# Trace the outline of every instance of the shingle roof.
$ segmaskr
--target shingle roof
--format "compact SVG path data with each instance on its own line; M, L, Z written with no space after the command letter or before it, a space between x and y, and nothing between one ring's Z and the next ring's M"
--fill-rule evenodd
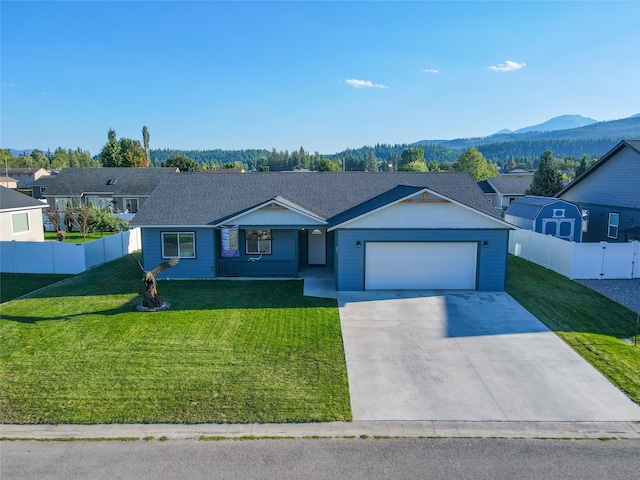
M55 177L47 189L45 196L78 196L84 193L110 192L115 196L125 195L148 196L163 178L169 174L176 174L177 168L135 168L117 167L115 168L63 168ZM109 181L116 178L115 183Z
M11 189L0 186L0 210L26 209L37 208L44 208L48 205L38 200Z
M569 202L553 197L531 196L526 196L511 202L504 215L510 215L522 218L532 219L536 218L539 213L542 209L545 206L557 203L567 204Z
M506 175L498 177L488 178L487 181L496 191L502 195L525 195L525 191L530 187L533 179L532 175Z
M432 173L392 172L377 173L357 172L302 172L297 174L277 173L246 173L242 174L188 173L165 177L131 222L131 226L194 225L216 225L240 212L246 211L279 197L324 220L344 218L354 212L346 213L351 209L358 208L365 211L376 207L378 201L391 202L399 194L408 194L425 188L493 217L498 217L469 173L457 172ZM400 186L413 188L396 188Z

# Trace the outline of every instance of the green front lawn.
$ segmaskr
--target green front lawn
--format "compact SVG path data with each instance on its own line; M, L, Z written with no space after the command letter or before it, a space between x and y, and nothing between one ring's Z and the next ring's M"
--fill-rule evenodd
M76 231L67 232L64 237L64 242L75 243L84 243L85 239L81 233ZM87 242L101 238L107 236L113 235L119 232L104 232L102 233L92 233L88 234L86 240ZM57 236L57 232L49 231L44 231L44 239L48 241L59 241Z
M286 422L342 421L351 419L347 376L336 300L303 297L301 281L176 281L159 283L159 293L173 306L164 312L144 313L134 310L140 301L141 273L132 258L126 257L76 276L64 283L3 305L0 325L0 423L117 423Z
M508 273L507 292L516 300L540 320L633 400L640 404L640 347L624 343L621 339L630 339L636 334L636 314L624 307L585 286L537 265L510 255L508 263Z
M49 274L24 274L0 273L0 304L39 289L69 277L71 275Z

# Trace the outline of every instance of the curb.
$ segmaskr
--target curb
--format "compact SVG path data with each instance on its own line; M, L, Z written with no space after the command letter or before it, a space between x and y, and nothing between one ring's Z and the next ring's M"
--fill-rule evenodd
M183 440L261 439L340 438L494 438L517 439L640 439L640 421L614 422L463 422L441 421L357 421L347 422L281 424L117 424L95 425L24 425L4 424L0 426L0 436L2 440L136 440L142 439Z

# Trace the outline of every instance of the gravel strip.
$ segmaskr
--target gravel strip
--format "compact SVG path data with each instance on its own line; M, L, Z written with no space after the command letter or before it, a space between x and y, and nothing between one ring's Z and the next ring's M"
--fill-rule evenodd
M588 279L586 280L575 280L578 282L585 285L611 299L627 307L635 312L640 313L640 279L622 279L608 280Z

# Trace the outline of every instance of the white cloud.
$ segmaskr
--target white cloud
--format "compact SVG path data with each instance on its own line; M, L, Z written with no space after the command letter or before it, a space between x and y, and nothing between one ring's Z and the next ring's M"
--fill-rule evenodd
M375 84L370 81L366 80L351 79L347 79L346 82L349 85L355 88L372 88L387 89L390 87L380 84Z
M2 82L2 86L9 87L15 87L15 84L13 83Z
M434 74L438 74L439 72L439 70L435 69L423 69L424 74L425 73Z
M524 68L527 65L523 62L516 62L508 60L505 63L494 66L490 66L487 68L493 71L505 72L517 70Z

